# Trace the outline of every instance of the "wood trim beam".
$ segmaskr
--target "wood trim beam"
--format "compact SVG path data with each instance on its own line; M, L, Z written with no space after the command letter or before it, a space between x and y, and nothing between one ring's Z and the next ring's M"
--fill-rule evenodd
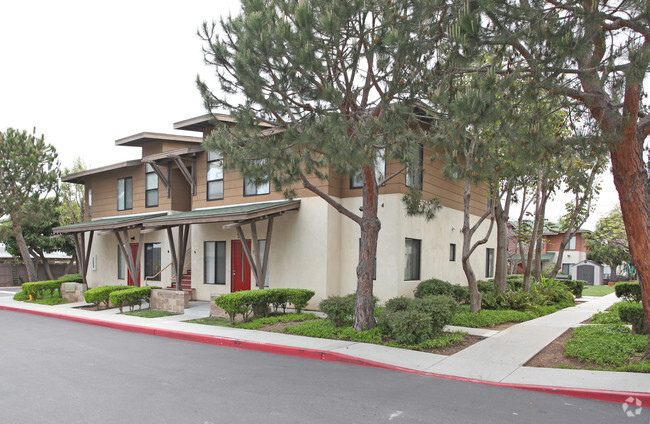
M118 242L118 245L122 252L122 253L127 260L127 265L128 271L131 275L135 283L137 277L136 277L132 254L131 253L131 248L127 249L125 245L126 241L128 241L128 233L125 229L123 232L124 238L124 242L118 230L114 232L116 238Z
M279 212L267 215L239 221L223 225L222 229L228 229L235 228L238 226L244 225L260 221L273 219L274 217L278 217L284 214L286 212L285 211Z
M192 195L196 195L196 159L186 159L192 161L192 171L190 172L186 166L183 159L177 156L173 157L173 159L176 164L188 183L192 189Z
M252 238L252 245L254 249L255 253L254 257L255 263L256 275L256 283L259 289L263 289L264 286L263 271L260 266L261 264L260 250L259 241L257 234L257 229L255 221L250 223Z
M175 272L175 277L176 281L174 282L177 288L178 288L181 278L179 274L178 260L177 256L172 229L173 228L169 227L165 230L167 230L167 234L170 247L170 250L172 258L172 262Z
M247 243L246 244L246 239L240 226L236 227L237 233L242 244L242 248L249 262L251 269L256 280L256 285L259 280L258 271L250 250Z
M269 253L271 244L271 240L273 223L274 218L270 217L268 221L265 245L264 255L261 270L261 276L262 284L265 284L268 269Z

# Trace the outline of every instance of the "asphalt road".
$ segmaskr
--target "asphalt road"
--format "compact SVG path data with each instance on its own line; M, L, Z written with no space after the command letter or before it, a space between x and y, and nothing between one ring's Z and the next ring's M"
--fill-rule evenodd
M412 422L433 423L586 423L649 423L650 410L645 409L637 416L628 418L618 404L461 382L370 368L212 346L126 332L19 313L0 311L0 423L194 423L198 424L237 423L350 423Z

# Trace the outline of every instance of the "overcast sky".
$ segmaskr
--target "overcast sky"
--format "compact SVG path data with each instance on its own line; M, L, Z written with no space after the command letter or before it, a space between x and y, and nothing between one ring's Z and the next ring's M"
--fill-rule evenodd
M138 1L115 0L110 2L33 0L0 1L0 131L10 127L31 130L36 127L37 134L45 134L45 140L56 147L62 166L69 167L78 155L91 168L140 157L140 149L132 147L115 147L115 140L145 131L175 133L172 123L206 113L194 82L197 74L209 80L214 71L203 64L202 43L195 33L202 22L216 20L221 16L239 13L238 0ZM597 210L587 227L593 227L596 218L608 212L618 201L609 172L603 176L603 191ZM561 199L549 208L549 219L557 219L564 207L565 199Z

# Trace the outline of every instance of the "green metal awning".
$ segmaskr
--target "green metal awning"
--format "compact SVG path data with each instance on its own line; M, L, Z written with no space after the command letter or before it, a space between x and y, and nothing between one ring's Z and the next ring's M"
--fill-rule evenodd
M114 230L140 226L145 221L149 219L160 217L167 214L164 212L157 213L142 215L135 215L120 217L105 218L64 226L53 228L53 232L58 234L77 233L91 231Z
M281 200L275 201L263 202L240 205L225 206L206 209L202 209L172 214L164 216L148 219L142 223L145 228L166 227L190 224L236 222L266 217L281 214L287 211L300 209L300 200Z
M552 253L542 253L541 256L542 261L546 261L550 260L554 257L555 253L551 252ZM520 255L516 255L512 257L512 260L517 261L519 261L521 257ZM527 258L527 256L528 255L524 254L524 258Z

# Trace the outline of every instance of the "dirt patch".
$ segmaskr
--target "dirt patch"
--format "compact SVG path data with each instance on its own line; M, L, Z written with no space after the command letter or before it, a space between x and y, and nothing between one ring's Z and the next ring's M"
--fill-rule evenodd
M81 306L74 308L77 309L87 310L96 311L110 309L105 306L105 305L102 304L98 306L92 305Z
M476 336L470 335L466 335L463 343L452 345L447 346L439 348L428 349L423 351L430 353L449 356L456 353L484 339L484 338Z
M564 366L575 368L582 368L582 369L595 366L595 364L588 364L573 358L566 357L564 353L564 346L567 341L572 338L573 329L569 329L556 339L551 342L548 346L541 351L525 364L527 366L553 368Z
M278 323L267 325L258 329L261 331L266 331L270 332L283 333L283 329L289 326L292 326L298 324L297 322L278 322Z
M491 327L481 327L481 328L489 330L501 331L511 327L512 326L517 324L519 323L513 322L507 322L509 323L505 323L497 324Z

